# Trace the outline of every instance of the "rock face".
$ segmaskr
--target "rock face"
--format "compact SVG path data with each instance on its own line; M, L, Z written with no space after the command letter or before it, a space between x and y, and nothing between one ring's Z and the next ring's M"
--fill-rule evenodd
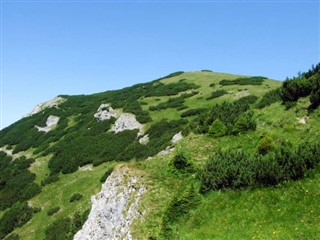
M182 133L180 132L176 134L175 134L172 139L172 141L171 139L172 143L176 143L183 139Z
M138 210L138 206L142 195L146 192L146 188L143 186L142 177L136 176L126 167L122 166L114 171L107 179L105 183L102 186L101 192L91 198L92 208L87 220L80 231L74 236L74 240L90 240L111 239L115 240L120 239L133 239L130 230L130 226L134 219L141 217L142 215Z
M139 129L139 134L142 134L143 129L143 125L139 123L136 119L134 114L126 113L122 113L115 123L111 130L112 131L113 131L116 133L121 132L125 130L130 130Z
M53 129L53 128L58 122L60 118L56 116L50 115L47 119L46 123L46 127L40 127L36 125L35 127L39 130L38 131L48 132Z
M108 104L101 104L97 111L98 112L94 114L94 116L98 121L102 121L110 119L112 117L117 117L117 112Z
M35 114L45 109L46 108L58 107L59 105L65 101L66 101L66 99L62 97L55 97L55 98L46 102L36 105L34 109L33 109L31 113L28 114L24 117L27 117Z
M145 145L149 142L149 138L148 134L139 139L139 143L143 145Z

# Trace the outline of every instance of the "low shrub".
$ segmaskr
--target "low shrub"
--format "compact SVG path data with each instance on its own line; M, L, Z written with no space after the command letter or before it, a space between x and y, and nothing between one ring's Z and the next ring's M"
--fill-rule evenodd
M208 109L202 108L192 108L194 109L189 109L183 112L182 112L180 116L183 118L191 116L198 115L207 110Z
M204 168L200 170L198 175L201 182L200 192L204 193L211 190L225 189L229 188L234 189L239 189L249 187L266 186L275 185L281 182L291 180L296 180L305 176L320 163L319 155L320 153L320 144L316 143L302 143L298 148L294 148L290 143L282 142L276 149L263 156L259 154L253 154L240 150L235 150L219 151L210 157L205 164Z
M243 78L239 78L232 80L222 80L218 83L223 86L232 85L262 85L262 84L266 78L267 77L256 76L254 77Z
M228 91L222 90L215 90L217 91L213 91L210 96L205 99L208 100L209 100L220 97L228 93L226 92Z
M60 210L60 207L58 206L56 207L54 207L48 210L47 215L50 216L51 216L56 213Z
M74 194L70 197L69 202L73 202L78 201L83 197L83 195L79 193L76 193Z
M108 168L104 174L100 179L100 182L103 183L105 182L108 177L109 176L110 176L114 169L115 168L112 167Z
M273 90L272 90L264 94L261 99L257 102L256 107L256 108L261 109L270 105L276 102L281 100L281 92L280 88L278 88Z
M186 152L182 149L178 149L176 153L171 162L172 165L174 169L178 170L178 171L183 173L192 172L194 171L194 167L190 160L190 158Z

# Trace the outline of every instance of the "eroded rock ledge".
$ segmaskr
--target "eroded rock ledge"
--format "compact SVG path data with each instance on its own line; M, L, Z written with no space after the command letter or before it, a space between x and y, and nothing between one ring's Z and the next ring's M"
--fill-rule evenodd
M146 188L143 185L143 178L132 173L130 169L124 166L118 168L110 175L102 186L101 192L91 198L92 208L87 220L80 231L74 236L74 240L87 240L110 239L132 239L130 230L130 226L134 220L142 216L142 215L138 210L139 202L142 196L146 192Z

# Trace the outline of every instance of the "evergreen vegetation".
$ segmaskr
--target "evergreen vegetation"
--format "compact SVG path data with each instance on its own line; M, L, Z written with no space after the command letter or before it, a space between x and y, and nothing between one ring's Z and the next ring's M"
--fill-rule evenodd
M216 98L217 98L226 94L227 94L227 91L226 91L222 89L223 90L217 90L212 92L210 96L205 99L210 100Z
M218 83L222 86L235 85L262 85L262 84L266 78L267 77L255 76L257 77L240 78L239 78L232 80L222 80Z
M210 157L207 161L203 169L199 171L199 177L201 181L201 192L204 193L210 190L215 190L231 188L232 189L240 189L248 187L266 186L275 185L281 182L289 180L296 180L305 176L309 173L309 171L319 164L320 145L318 143L314 144L306 142L302 144L296 149L289 143L283 142L281 145L271 152L264 156L258 154L254 154L241 150L235 150L219 151ZM270 146L268 149L263 149L261 154L266 154L266 152L271 150Z

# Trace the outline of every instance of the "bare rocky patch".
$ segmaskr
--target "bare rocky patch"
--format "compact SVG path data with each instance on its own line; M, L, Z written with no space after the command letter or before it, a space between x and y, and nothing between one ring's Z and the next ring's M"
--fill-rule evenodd
M92 208L87 220L80 231L74 236L74 240L83 240L114 239L132 239L130 227L134 220L142 217L142 213L140 213L138 209L140 200L147 190L146 189L143 184L143 178L135 173L129 168L124 166L120 166L110 175L102 186L101 192L91 198Z

